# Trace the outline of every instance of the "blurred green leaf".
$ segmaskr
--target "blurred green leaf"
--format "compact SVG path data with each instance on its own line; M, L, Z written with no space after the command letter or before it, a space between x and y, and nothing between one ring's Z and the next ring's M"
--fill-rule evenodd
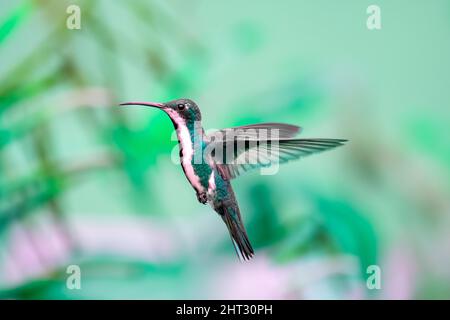
M353 203L342 200L333 200L321 197L317 197L318 213L324 220L324 226L340 252L351 254L359 257L361 268L361 275L365 277L368 265L374 265L378 264L378 246L377 235L372 224L360 211Z
M12 34L15 31L19 28L21 24L23 24L28 16L32 12L33 6L32 1L28 1L24 0L8 15L4 21L0 23L0 44L6 41Z

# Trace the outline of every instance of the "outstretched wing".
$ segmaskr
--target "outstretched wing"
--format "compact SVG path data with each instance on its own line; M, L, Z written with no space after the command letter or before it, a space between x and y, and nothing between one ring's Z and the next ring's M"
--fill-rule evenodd
M215 131L207 135L206 140L216 140L245 139L276 139L291 138L295 136L300 133L301 129L300 127L293 125L281 123L264 123L241 126L223 129L221 130Z
M340 139L291 139L269 140L259 140L237 138L233 140L219 140L212 143L214 149L211 155L217 166L218 170L224 179L228 180L232 179L249 170L258 168L267 167L277 163L281 164L289 161L298 159L302 157L317 153L335 148L344 144L348 140Z

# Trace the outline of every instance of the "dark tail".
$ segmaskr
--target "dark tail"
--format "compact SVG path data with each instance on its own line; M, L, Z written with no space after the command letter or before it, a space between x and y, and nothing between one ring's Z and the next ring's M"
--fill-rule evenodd
M228 229L236 252L239 258L245 260L249 260L253 257L254 253L253 249L247 235L246 231L242 222L241 216L237 204L230 206L222 205L218 211L226 225Z

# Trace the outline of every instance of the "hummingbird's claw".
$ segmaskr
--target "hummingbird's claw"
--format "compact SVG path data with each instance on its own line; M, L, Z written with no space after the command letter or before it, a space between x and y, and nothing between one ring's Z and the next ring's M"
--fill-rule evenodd
M200 192L202 193L197 193L197 198L200 203L205 204L206 204L208 200L207 193L205 192Z

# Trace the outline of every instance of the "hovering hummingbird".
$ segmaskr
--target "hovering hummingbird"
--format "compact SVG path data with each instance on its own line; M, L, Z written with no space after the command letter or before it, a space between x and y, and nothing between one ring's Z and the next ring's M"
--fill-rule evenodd
M179 144L179 153L183 170L189 182L195 191L199 202L203 204L209 203L212 208L220 215L229 230L230 236L237 254L241 259L248 260L253 257L254 251L245 230L238 205L230 181L249 169L266 167L277 163L282 163L343 145L348 140L340 139L298 139L292 138L300 132L300 127L293 125L281 123L263 123L225 129L206 134L201 125L201 111L195 102L189 99L177 99L166 103L148 102L126 102L119 105L139 105L153 107L163 110L170 118L176 131Z

